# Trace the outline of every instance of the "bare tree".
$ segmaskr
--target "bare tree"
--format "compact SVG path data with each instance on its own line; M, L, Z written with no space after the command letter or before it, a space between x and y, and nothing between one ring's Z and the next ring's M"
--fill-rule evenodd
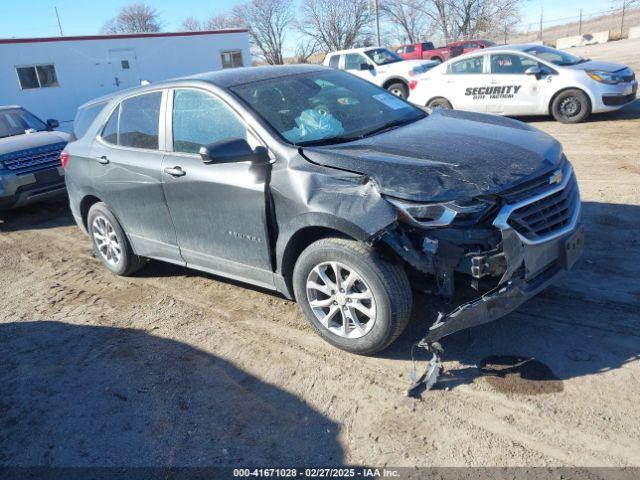
M182 21L180 29L183 31L201 31L205 29L201 21L193 16L191 16Z
M445 41L456 39L483 36L490 36L497 37L504 33L505 25L513 25L519 21L519 8L523 0L429 0L423 3L422 10L438 27Z
M368 19L368 0L303 0L301 8L301 19L297 25L301 32L316 41L319 47L328 51L351 48L358 44L366 43Z
M234 15L226 13L220 13L210 17L205 23L205 29L210 30L220 30L236 28L245 26L244 22L239 18Z
M300 39L297 43L295 51L294 58L295 63L309 63L309 58L318 52L318 47L317 42L313 39Z
M248 28L250 40L259 57L269 64L284 64L283 49L287 30L294 18L293 5L292 0L250 0L233 8L233 14L234 22L239 25L244 25Z
M429 18L425 13L422 7L423 2L419 0L386 0L380 7L381 12L387 17L391 25L393 25L397 31L398 40L403 43L418 43L429 29Z
M161 30L161 25L158 12L153 8L143 3L134 3L122 8L119 12L117 16L109 20L103 27L102 32L108 34L131 33L157 32Z

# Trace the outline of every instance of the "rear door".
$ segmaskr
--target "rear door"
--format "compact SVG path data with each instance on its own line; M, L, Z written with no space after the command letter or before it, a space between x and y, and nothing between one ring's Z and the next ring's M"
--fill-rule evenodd
M163 153L159 147L164 141L160 114L166 102L166 94L161 90L127 97L113 110L92 149L90 162L94 162L93 177L95 188L121 223L137 254L175 262L181 262L174 229L164 196L161 172Z
M167 152L163 161L163 185L171 216L175 225L182 256L188 265L242 279L251 279L266 286L272 284L272 271L266 222L266 201L265 197L266 179L258 175L250 162L220 164L204 162L198 153L201 146L228 139L245 138L254 149L260 143L241 118L221 99L208 91L192 88L177 88L170 91L168 107L167 128L171 133L167 138Z
M140 79L138 71L136 54L134 49L113 49L109 51L109 57L114 77L114 83L118 89L123 89L140 85Z
M448 65L444 80L444 87L443 96L449 100L456 109L466 110L480 112L486 111L486 106L485 97L482 93L487 86L489 81L488 76L485 72L486 62L485 55L478 55L455 61Z
M508 115L521 115L542 113L542 100L544 96L544 88L547 84L545 75L538 77L534 75L526 75L525 71L531 67L542 67L538 62L526 56L513 53L494 53L490 55L491 84L490 89L486 92L487 112Z

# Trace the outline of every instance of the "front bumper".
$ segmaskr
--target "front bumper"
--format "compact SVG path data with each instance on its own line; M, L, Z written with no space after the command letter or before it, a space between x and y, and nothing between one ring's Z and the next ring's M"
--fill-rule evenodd
M0 208L5 209L14 208L52 198L56 198L65 195L64 171L61 166L24 173L17 173L0 171Z
M512 312L526 301L539 293L567 272L574 264L581 254L584 242L584 235L582 227L578 227L575 232L550 247L557 250L558 256L542 270L529 278L522 276L513 278L489 291L478 298L459 306L449 313L440 315L436 322L430 328L424 339L427 342L434 342L447 335L471 327L491 322Z
M595 98L595 102L592 109L594 113L610 111L618 109L635 100L637 95L638 87L637 79L627 83L623 83L616 85L609 85L600 87L598 91L594 92Z

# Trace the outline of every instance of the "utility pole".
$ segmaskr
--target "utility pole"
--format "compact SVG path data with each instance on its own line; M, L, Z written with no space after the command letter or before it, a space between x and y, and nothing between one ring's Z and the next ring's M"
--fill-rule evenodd
M541 40L542 40L543 32L543 7L541 7L540 20L539 28L539 32L538 39Z
M622 3L621 21L620 32L620 39L624 38L623 37L624 23L624 19L627 2L627 0L623 0Z
M54 8L58 25L59 29L60 36L64 36L62 29L60 20L57 8L55 5Z
M374 0L375 11L376 23L377 46L381 46L380 30L379 17L379 3L378 5L379 0Z
M580 37L582 34L582 23L583 19L582 15L583 13L582 9L580 9L579 27L579 33Z

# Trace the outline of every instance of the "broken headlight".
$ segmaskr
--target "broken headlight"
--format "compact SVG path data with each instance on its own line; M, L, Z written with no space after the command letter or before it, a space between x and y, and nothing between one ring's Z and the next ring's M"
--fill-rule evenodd
M447 226L455 223L466 224L477 223L487 216L494 208L495 204L491 202L483 200L473 200L465 202L454 201L439 203L417 203L386 197L386 200L393 204L398 210L398 215L400 220L413 225L421 227L436 227Z

